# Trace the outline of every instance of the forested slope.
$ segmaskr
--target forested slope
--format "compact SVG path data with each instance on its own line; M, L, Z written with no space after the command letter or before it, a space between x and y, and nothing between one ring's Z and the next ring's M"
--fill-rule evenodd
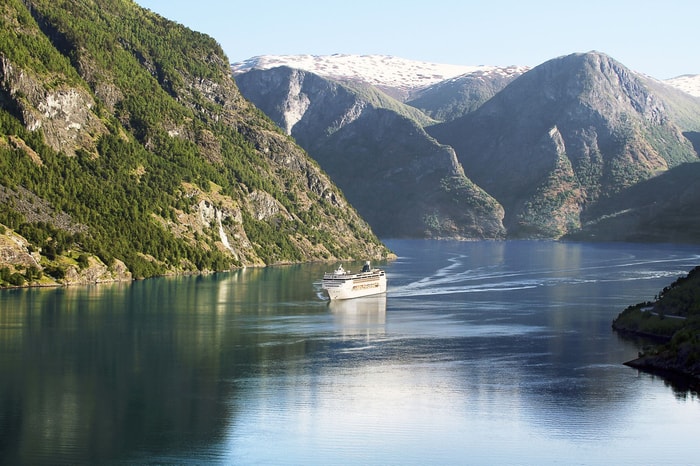
M110 267L122 262L135 278L186 271L221 270L239 266L298 261L386 257L387 251L320 168L267 118L241 97L229 72L229 64L219 45L212 38L192 31L141 8L129 0L74 0L61 2L8 0L0 6L0 211L1 235L20 234L26 241L11 240L23 261L16 261L17 253L0 256L5 285L9 276L37 282L64 279L66 272L98 260Z

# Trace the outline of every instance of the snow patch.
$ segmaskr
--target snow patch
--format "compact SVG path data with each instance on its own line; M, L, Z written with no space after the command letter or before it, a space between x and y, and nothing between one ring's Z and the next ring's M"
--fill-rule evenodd
M424 62L383 55L361 55L336 54L328 56L308 55L296 55L258 56L231 65L234 75L257 69L263 70L283 66L308 71L327 78L363 81L373 85L409 90L423 89L439 82L465 75L483 75L496 74L509 75L515 73L521 74L529 69L527 67L517 66L500 67L483 65L479 66L442 64Z
M664 82L685 92L696 97L700 97L700 75L683 75L677 77L665 80Z

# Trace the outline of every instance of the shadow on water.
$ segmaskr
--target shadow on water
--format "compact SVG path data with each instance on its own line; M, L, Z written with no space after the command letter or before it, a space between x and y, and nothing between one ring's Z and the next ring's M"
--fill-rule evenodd
M700 382L696 379L683 375L669 371L649 368L639 368L638 371L650 375L653 379L658 378L663 381L664 385L672 390L676 398L680 400L696 399L700 398Z

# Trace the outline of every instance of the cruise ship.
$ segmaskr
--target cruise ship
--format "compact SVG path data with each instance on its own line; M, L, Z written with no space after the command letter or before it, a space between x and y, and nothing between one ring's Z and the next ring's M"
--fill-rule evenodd
M328 294L330 300L341 300L377 294L386 292L387 281L384 270L373 268L372 269L368 260L363 267L362 271L357 273L353 273L344 269L342 264L333 272L326 272L323 277L322 283L322 287Z

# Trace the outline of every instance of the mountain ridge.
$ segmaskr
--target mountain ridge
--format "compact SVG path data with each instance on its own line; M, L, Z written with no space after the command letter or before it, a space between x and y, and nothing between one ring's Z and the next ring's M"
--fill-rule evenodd
M523 73L533 67L522 65L470 65L444 64L414 60L388 55L372 55L344 54L322 55L302 54L298 55L260 55L230 64L234 76L254 69L268 69L279 66L286 66L312 72L321 76L337 79L359 80L379 87L384 90L395 89L405 98L412 96L416 91L463 76L479 76L490 75L506 77ZM647 75L647 77L672 86L696 97L700 97L700 74L685 74L672 78L661 80Z
M254 57L244 61L231 64L234 76L255 69L264 70L280 66L286 66L311 72L320 76L340 80L361 81L379 88L396 98L404 100L418 91L438 83L465 75L508 75L521 72L528 67L512 66L505 67L482 65L473 66L431 63L386 55L362 55L337 54L333 55L266 55Z
M682 163L698 160L697 154L667 110L665 101L660 98L646 78L628 69L607 55L597 52L587 52L552 59L522 75L476 110L458 119L429 128L429 133L442 142L454 147L468 175L506 208L506 226L511 234L530 236L557 237L580 228L581 212L622 189Z

